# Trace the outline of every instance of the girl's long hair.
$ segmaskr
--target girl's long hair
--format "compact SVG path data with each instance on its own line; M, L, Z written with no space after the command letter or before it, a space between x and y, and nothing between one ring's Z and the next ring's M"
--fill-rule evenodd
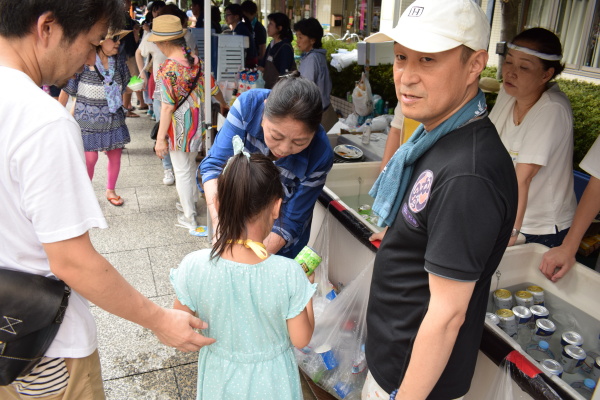
M219 221L215 231L218 238L211 252L211 257L220 256L232 246L234 241L239 239L243 240L247 238L247 224L260 214L276 200L283 198L284 193L279 170L269 158L261 154L251 154L250 161L244 154L237 154L230 159L217 182L217 194Z

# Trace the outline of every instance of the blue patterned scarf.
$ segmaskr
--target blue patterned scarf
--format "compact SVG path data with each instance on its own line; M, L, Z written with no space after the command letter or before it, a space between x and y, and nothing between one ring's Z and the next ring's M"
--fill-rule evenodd
M101 60L98 54L96 54L96 62L95 67L103 78L103 84L110 113L115 113L122 105L121 86L114 81L116 61L116 57L112 56L108 57L108 70L105 70Z
M479 90L476 96L449 118L436 127L430 132L425 131L423 124L418 127L408 141L397 150L377 179L369 193L375 200L372 208L375 213L380 216L378 226L391 226L396 217L414 169L414 165L422 155L426 152L442 137L455 130L487 115L487 106L483 92Z

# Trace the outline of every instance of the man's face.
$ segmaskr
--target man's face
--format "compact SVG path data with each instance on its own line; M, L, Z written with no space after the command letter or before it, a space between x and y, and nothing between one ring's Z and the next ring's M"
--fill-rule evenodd
M77 73L83 71L84 64L94 65L97 47L104 38L107 32L107 24L102 21L95 24L88 32L82 33L78 36L71 43L67 43L64 38L61 28L57 26L58 28L55 35L50 39L48 47L45 52L44 59L40 64L42 69L42 77L45 84L54 85L58 87L64 87L68 81Z
M463 64L461 59L462 47L458 47L450 50L438 53L425 53L417 52L395 43L394 47L395 57L393 68L394 81L397 96L401 104L403 114L407 117L423 123L426 130L430 131L453 114L464 105L469 94L468 85L472 84L468 64Z

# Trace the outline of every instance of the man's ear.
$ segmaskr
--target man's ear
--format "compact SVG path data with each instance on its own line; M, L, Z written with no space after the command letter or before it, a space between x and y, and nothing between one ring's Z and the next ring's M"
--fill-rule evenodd
M42 44L46 45L54 36L59 34L62 30L57 22L56 18L52 12L46 12L39 16L37 22L35 26L35 33L37 38Z
M472 54L468 61L469 71L470 76L469 83L472 83L471 80L474 82L478 82L480 76L482 72L485 68L489 59L489 55L487 51L483 50L478 50Z

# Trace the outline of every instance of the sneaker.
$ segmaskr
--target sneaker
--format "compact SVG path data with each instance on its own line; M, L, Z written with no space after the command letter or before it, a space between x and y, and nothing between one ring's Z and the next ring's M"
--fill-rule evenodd
M175 182L175 177L172 169L165 169L164 172L163 184L166 185L173 185Z
M196 229L198 225L197 223L195 214L193 215L191 219L186 218L184 214L182 213L178 213L177 220L177 226L183 227L189 230L194 229Z

